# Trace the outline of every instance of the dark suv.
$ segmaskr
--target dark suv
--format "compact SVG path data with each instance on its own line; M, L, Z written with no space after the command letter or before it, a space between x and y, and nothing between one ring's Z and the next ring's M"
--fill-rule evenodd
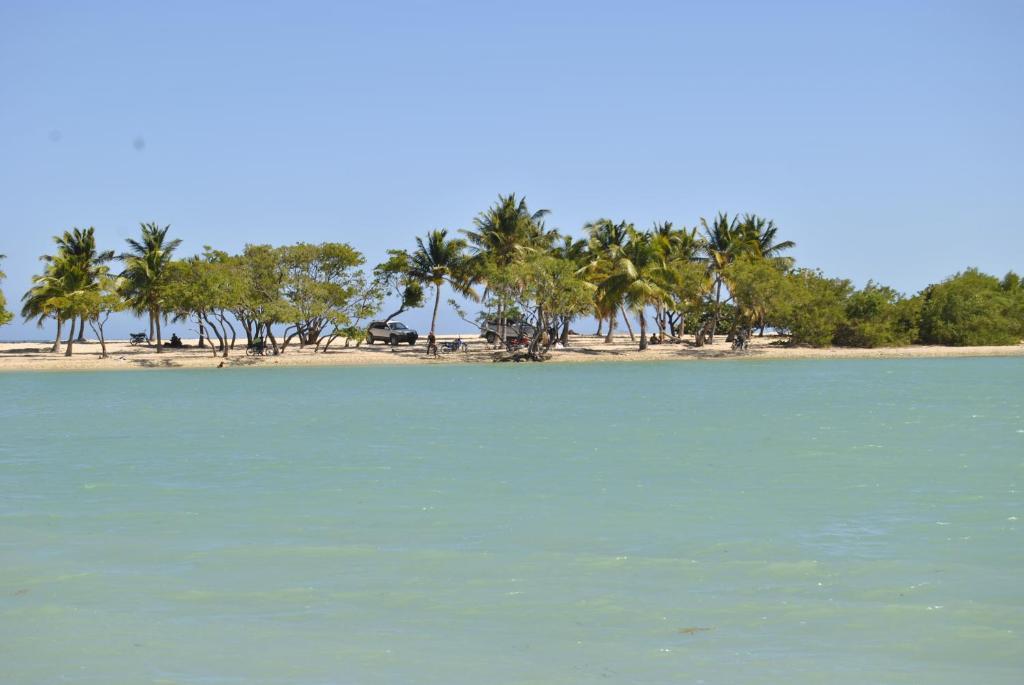
M395 321L383 322L377 321L370 324L367 333L367 343L371 345L378 340L387 342L393 346L406 341L409 345L414 345L418 337L417 331L406 327L403 323Z
M506 339L515 338L533 338L536 332L535 327L527 323L514 320L507 320L505 327L505 335ZM485 338L489 344L494 344L498 339L500 326L498 321L490 320L484 323L481 327L481 333L479 337Z

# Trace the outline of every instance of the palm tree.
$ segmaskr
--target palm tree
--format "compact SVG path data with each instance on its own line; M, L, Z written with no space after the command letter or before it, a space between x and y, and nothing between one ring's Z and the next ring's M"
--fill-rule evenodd
M109 261L113 255L110 251L99 252L96 248L95 230L91 227L86 229L75 228L53 238L57 248L56 254L39 257L46 265L43 274L33 277L33 285L23 297L22 316L27 319L36 319L40 325L48 316L55 316L57 323L57 334L51 351L58 352L60 348L60 337L63 321L71 321L65 356L71 356L75 338L75 318L80 316L83 327L86 316L82 304L85 296L98 288L100 280L108 272L104 262ZM79 328L78 339L83 334Z
M141 223L141 240L127 239L129 250L118 257L126 265L120 276L124 279L125 294L137 314L147 312L150 319L150 336L155 324L157 347L157 352L162 352L160 321L162 301L162 291L166 284L168 266L171 262L173 253L181 243L181 239L166 240L170 225L161 228L155 223Z
M664 330L668 327L670 335L674 335L677 326L681 333L683 325L683 309L700 289L694 289L688 277L699 260L704 248L703 240L697 236L697 229L675 229L670 222L655 223L651 236L652 247L666 277L666 289L671 297L667 297L663 307L659 306L656 311L659 330L664 340ZM670 311L674 306L677 311Z
M757 253L760 249L756 236L742 229L738 217L729 218L727 213L719 213L711 223L702 217L700 222L705 234L704 252L709 276L713 280L714 308L709 337L713 340L721 314L722 290L725 280L724 274L726 267L742 254ZM698 344L704 344L703 336L698 333Z
M623 302L631 309L637 313L640 326L639 350L644 351L648 346L645 310L647 306L660 304L665 296L664 284L668 275L654 248L651 233L637 231L631 225L627 230L627 239L624 245L613 250L613 258L610 274L598 285L600 290Z
M598 285L609 275L617 252L625 244L631 225L624 221L616 223L608 219L603 218L583 225L588 237L588 251L590 256L586 271L592 283ZM614 292L598 289L595 299L595 316L599 322L598 335L600 335L600 322L607 318L610 325L604 342L612 343L617 310L621 308L621 301L613 298ZM626 322L628 328L629 322L627 317Z
M790 241L775 242L778 229L772 220L768 220L753 214L745 214L739 225L739 229L749 242L756 243L758 255L767 259L792 261L792 258L781 257L780 253L796 246L796 242Z
M95 238L95 230L92 226L84 230L75 227L70 231L66 231L61 235L53 238L57 248L56 256L43 255L42 260L49 262L59 258L66 261L65 268L81 270L81 286L86 289L92 288L107 271L106 263L114 258L113 250L98 251ZM77 341L84 341L85 316L80 318L77 336L74 335L74 320L70 334Z
M426 243L422 238L416 237L417 248L410 256L410 276L422 282L432 284L435 288L435 297L430 332L436 333L436 321L440 299L441 286L446 282L459 294L475 300L479 298L472 289L472 282L465 253L467 242L460 238L447 239L447 229L429 231L426 237Z
M524 198L517 198L514 193L506 196L499 195L497 202L474 219L474 229L462 231L468 240L471 256L468 266L478 280L484 281L487 287L497 298L498 337L504 341L507 310L512 290L507 282L508 270L512 265L522 261L527 255L550 246L555 238L555 232L545 230L543 219L550 211L542 209L531 213Z

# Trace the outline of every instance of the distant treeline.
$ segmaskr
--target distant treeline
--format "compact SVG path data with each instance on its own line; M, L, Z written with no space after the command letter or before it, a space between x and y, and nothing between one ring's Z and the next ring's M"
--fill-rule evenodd
M872 281L858 291L848 280L828 277L819 270L798 267L786 253L795 243L779 240L774 222L755 215L718 215L691 228L677 228L667 221L642 231L629 222L600 219L584 225L581 239L545 227L546 210L531 211L524 200L509 194L476 217L467 231L433 230L416 239L413 248L390 250L388 259L367 272L363 255L347 243L298 244L287 246L249 245L237 256L208 247L198 256L175 258L181 240L168 239L169 227L142 223L139 239L128 239L125 252L98 251L94 228L73 229L55 237L55 253L42 256L44 267L22 299L21 315L40 324L53 319L57 329L53 350L58 351L65 328L67 356L88 325L105 349L104 325L111 313L127 309L148 320L148 337L162 350L161 322L191 322L203 345L224 356L240 341L264 340L276 354L295 344L324 350L336 339L359 345L371 318L391 319L410 309L431 305L433 333L445 287L480 306L472 321L453 299L447 303L472 324L490 323L501 331L523 321L539 332L530 341L529 354L538 359L557 340L567 345L573 320L593 316L609 341L621 317L642 350L654 339L686 338L699 347L720 335L748 337L771 329L787 336L792 345L876 347L916 344L959 345L1016 345L1024 336L1024 285L1013 271L1000 278L969 269L909 297ZM0 324L12 319L0 292ZM388 299L398 301L394 311L383 312Z

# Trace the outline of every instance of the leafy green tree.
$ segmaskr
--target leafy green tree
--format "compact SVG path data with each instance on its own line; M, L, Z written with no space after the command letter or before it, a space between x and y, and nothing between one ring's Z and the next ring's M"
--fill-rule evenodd
M170 226L160 227L155 223L140 223L141 235L139 240L130 238L126 240L129 249L118 257L124 264L124 268L120 275L124 288L123 295L137 314L147 313L150 324L150 340L154 335L154 326L158 353L162 351L162 343L160 321L162 313L164 289L166 285L168 266L172 260L173 253L181 243L180 239L168 240L167 236Z
M513 268L514 276L519 283L517 290L520 300L517 305L523 310L533 312L531 319L538 333L531 341L529 353L534 360L542 360L549 348L557 338L553 333L575 317L592 310L594 286L581 276L576 262L550 254L538 253L516 264Z
M279 352L273 325L294 320L295 311L285 299L283 294L287 277L280 250L269 245L246 245L242 254L233 258L238 268L241 281L241 292L237 302L232 309L234 316L243 326L248 344L252 344L255 339L264 336L270 340L274 354Z
M301 243L277 249L284 271L282 294L290 309L292 325L285 333L283 349L293 337L298 336L301 345L318 345L324 332L347 325L350 321L348 306L367 285L361 267L365 260L361 253L345 243L322 243L317 245Z
M194 321L201 336L209 336L211 352L226 357L234 344L236 332L229 315L231 310L240 301L243 285L237 262L224 253L207 249L202 256L174 261L168 265L164 299L165 311L171 314L176 321Z
M744 330L749 334L754 327L771 318L784 304L788 285L785 272L781 265L775 261L751 254L740 256L723 268L722 277L727 280L734 306L733 326Z
M919 331L920 301L906 298L891 288L870 282L864 288L852 293L846 302L844 322L838 327L833 343L840 346L873 348L877 347L910 345L917 338Z
M448 239L446 229L429 231L424 242L423 238L416 237L417 248L409 257L409 275L420 282L434 286L435 296L430 332L435 334L437 317L440 300L441 286L447 282L451 288L461 295L479 301L479 297L472 288L473 276L466 253L467 241L457 238Z
M927 289L923 293L921 316L921 340L926 344L961 346L984 345L1012 345L1020 342L1022 335L1021 321L1016 309L1017 301L1009 290L1004 288L997 278L971 268ZM1007 281L1008 287L1012 282L1012 278Z
M97 287L89 290L83 295L81 304L84 317L99 341L101 346L101 358L108 358L105 334L105 326L111 314L124 310L128 306L120 294L121 285L118 280L104 273L98 280Z
M397 295L399 299L399 308L383 318L385 322L399 316L406 311L422 307L424 303L424 293L422 283L411 275L410 255L404 250L389 250L387 260L374 268L374 284L384 297L389 298Z
M780 303L772 318L778 328L788 332L791 344L824 347L831 345L839 328L845 321L847 299L852 291L852 286L848 280L828 278L819 271L808 269L798 269L786 275L784 290L778 299Z

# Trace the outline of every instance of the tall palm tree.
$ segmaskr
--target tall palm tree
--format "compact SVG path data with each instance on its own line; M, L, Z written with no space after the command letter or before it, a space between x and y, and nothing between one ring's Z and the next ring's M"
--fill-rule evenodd
M129 250L118 257L126 265L120 276L124 279L126 298L137 313L147 312L149 316L151 335L155 324L157 352L162 352L162 343L160 325L163 289L166 285L168 266L171 262L173 253L181 243L180 239L166 240L170 225L161 228L155 223L141 223L141 240L127 239Z
M627 239L624 245L614 250L611 272L599 285L599 289L622 301L637 314L640 326L639 351L647 349L647 321L645 311L648 306L661 304L665 296L664 284L668 275L654 248L651 233L638 231L631 226L627 230Z
M739 229L750 243L756 243L756 251L762 258L777 260L784 259L791 262L791 258L781 257L781 252L791 249L796 246L796 242L790 241L775 242L778 229L773 220L768 220L753 214L745 214L739 225Z
M429 231L424 242L423 238L416 237L417 249L410 255L410 276L422 282L432 284L435 288L435 297L430 332L435 334L441 287L446 282L458 293L472 299L479 299L472 289L472 281L465 252L468 243L460 238L447 239L447 229Z
M94 227L83 229L75 228L53 238L57 248L56 257L47 255L42 256L43 261L51 262L55 259L65 260L65 267L80 270L82 279L81 285L88 290L98 283L99 278L107 272L105 264L114 258L114 250L97 251ZM72 328L71 335L80 343L84 338L85 317L80 317L77 336L74 336L74 321L71 322Z
M512 292L507 282L508 268L523 260L530 254L550 246L556 234L545 229L543 219L550 212L544 209L533 212L529 210L525 197L519 198L513 193L506 196L499 195L497 202L474 219L474 229L462 231L467 238L471 255L469 264L477 279L483 281L497 299L498 337L504 341L507 312Z
M94 227L85 229L75 228L53 238L58 248L53 255L44 255L39 258L46 264L43 274L33 277L33 285L23 297L22 315L26 320L35 318L40 326L47 317L54 316L57 322L57 333L51 351L59 352L62 326L65 321L71 322L65 355L71 356L75 337L75 318L80 317L83 327L86 315L81 306L84 295L97 289L101 278L106 275L108 268L103 264L114 256L110 251L99 252L96 247ZM83 334L80 327L78 337Z
M722 296L726 267L742 254L756 253L759 249L755 236L742 229L738 217L729 218L727 213L719 213L710 223L702 217L700 222L704 232L704 256L709 276L713 282L712 290L714 294L714 309L711 322L710 336L713 340L721 316ZM698 345L703 343L703 337L698 334Z
M704 250L703 240L697 236L697 229L673 228L671 222L656 223L651 233L651 244L662 270L666 274L665 285L668 294L663 307L659 306L656 311L658 327L662 334L668 327L670 335L674 335L677 327L681 330L683 323L683 309L690 304L695 296L702 288L694 289L688 276L699 261Z
M585 269L591 283L598 285L609 275L618 250L625 244L631 224L624 221L617 223L605 218L584 224L584 230L588 237L589 262ZM607 318L609 326L604 342L611 343L613 339L617 310L621 308L622 301L616 298L618 293L598 288L595 300L595 318L600 322Z

